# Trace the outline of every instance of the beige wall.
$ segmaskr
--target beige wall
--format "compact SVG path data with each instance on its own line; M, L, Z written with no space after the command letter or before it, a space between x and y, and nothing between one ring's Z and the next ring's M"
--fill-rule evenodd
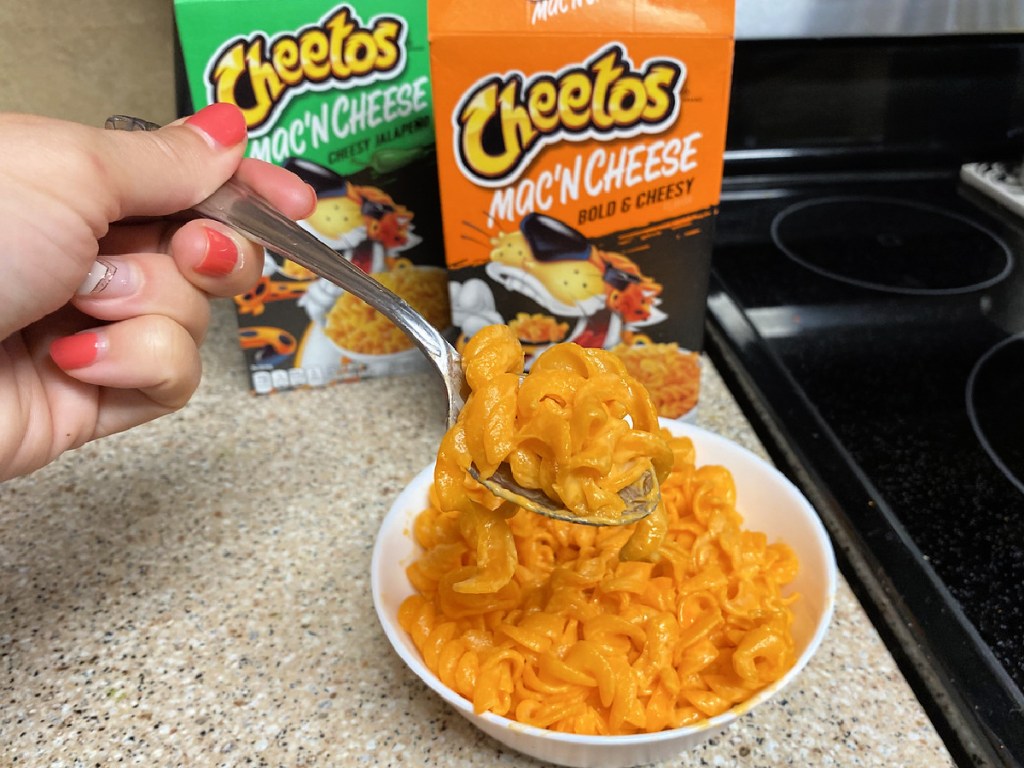
M0 0L0 111L32 112L100 126L109 114L131 114L162 123L175 118L173 66L173 0Z

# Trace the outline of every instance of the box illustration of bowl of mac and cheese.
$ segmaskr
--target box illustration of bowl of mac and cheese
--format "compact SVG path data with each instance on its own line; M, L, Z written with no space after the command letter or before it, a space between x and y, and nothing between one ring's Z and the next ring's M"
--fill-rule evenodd
M175 14L189 100L194 110L218 101L237 104L247 119L249 137L247 155L289 168L310 184L318 193L318 208L300 224L344 257L398 294L441 330L451 326L440 217L425 2L306 0L175 0ZM240 341L254 392L261 393L420 370L426 362L402 332L362 301L278 254L267 252L263 278L252 291L235 299Z
M716 0L557 0L429 0L429 38L446 256L453 321L460 344L489 323L504 322L514 329L532 359L552 343L570 341L614 350L651 392L664 418L691 418L699 398L700 364L714 222L720 198L728 100L733 56L733 4Z

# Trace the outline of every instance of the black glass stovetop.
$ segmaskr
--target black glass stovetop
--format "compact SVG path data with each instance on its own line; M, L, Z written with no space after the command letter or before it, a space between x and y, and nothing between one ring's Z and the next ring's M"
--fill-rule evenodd
M821 183L763 179L727 182L718 220L708 318L708 350L777 460L811 496L832 534L844 572L959 761L968 764L1024 764L1024 441L1024 222L960 185L954 172Z

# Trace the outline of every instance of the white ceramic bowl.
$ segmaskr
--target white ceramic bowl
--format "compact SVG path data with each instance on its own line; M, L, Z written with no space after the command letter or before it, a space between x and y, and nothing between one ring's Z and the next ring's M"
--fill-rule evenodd
M582 768L624 768L672 758L725 729L728 725L790 684L809 661L825 636L833 612L837 575L834 555L828 536L815 511L793 484L767 462L729 440L689 424L664 420L662 424L676 434L688 436L694 441L698 465L721 464L732 472L737 488L737 505L748 529L764 531L770 541L783 540L794 550L800 561L799 574L786 591L802 594L794 606L795 619L793 629L798 656L795 666L780 680L736 708L695 726L647 734L598 737L558 733L519 723L490 713L475 714L471 703L445 686L424 664L416 648L397 620L397 611L404 598L414 593L404 570L420 553L411 535L413 520L426 505L433 467L424 468L400 495L383 521L374 547L371 578L373 599L381 623L390 642L408 667L455 709L484 732L514 750L551 763Z

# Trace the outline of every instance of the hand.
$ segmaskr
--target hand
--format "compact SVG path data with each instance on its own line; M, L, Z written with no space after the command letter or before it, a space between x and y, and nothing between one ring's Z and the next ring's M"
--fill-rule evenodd
M251 288L262 274L263 250L228 227L209 220L174 217L208 196L234 174L290 217L303 218L311 213L316 200L312 189L285 169L243 157L246 136L243 115L231 105L217 104L153 133L112 131L29 116L0 114L0 439L0 480L36 470L68 450L181 408L195 391L200 379L199 349L210 320L209 298L234 296Z

